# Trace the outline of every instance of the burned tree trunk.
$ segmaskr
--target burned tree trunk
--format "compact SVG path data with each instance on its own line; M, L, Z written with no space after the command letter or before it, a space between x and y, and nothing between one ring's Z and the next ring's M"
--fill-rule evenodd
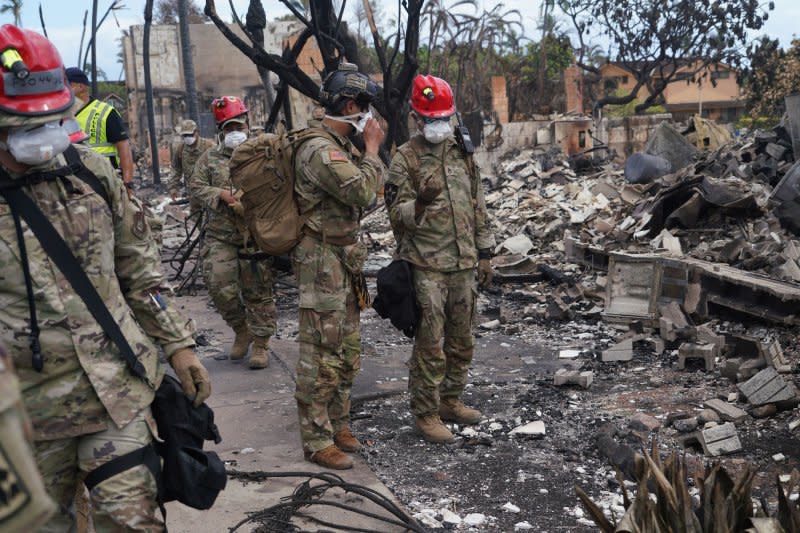
M266 14L260 0L250 0L249 6L246 16L246 22L245 26L254 43L262 47L264 46L264 30L266 27ZM257 65L257 69L266 93L266 99L267 109L272 109L276 99L275 91L270 81L270 71L263 67Z
M149 137L151 151L153 178L154 184L160 184L159 160L158 155L158 145L155 122L152 84L150 66L150 31L152 23L153 0L146 0L144 12L143 47L143 66L145 82L145 91Z
M192 53L192 48L188 22L188 8L187 4L188 0L178 0L179 27L181 43L181 49L183 64L183 70L185 82L187 108L190 118L198 124L200 123L197 99L197 94L195 76Z
M338 13L334 8L332 0L318 0L310 3L310 20L289 0L280 0L306 26L306 30L290 52L281 56L267 52L248 29L242 26L251 43L249 44L233 32L218 16L214 0L206 0L204 12L232 44L248 57L256 66L275 72L281 80L281 87L270 115L270 121L274 121L278 109L285 104L286 90L291 87L315 101L319 100L319 84L297 66L296 58L309 38L314 37L320 49L325 68L319 73L323 77L337 67L343 59L360 66L356 41L346 30L342 22L344 1ZM416 58L419 41L420 13L424 0L409 0L400 4L397 16L398 27L390 47L390 57L384 52L381 56L384 86L374 106L387 121L389 125L384 148L407 140L408 134L402 120L403 111L413 79L418 67ZM405 28L401 27L403 17L406 21ZM397 63L402 52L402 65ZM385 42L378 35L377 42ZM377 28L372 35L377 35Z

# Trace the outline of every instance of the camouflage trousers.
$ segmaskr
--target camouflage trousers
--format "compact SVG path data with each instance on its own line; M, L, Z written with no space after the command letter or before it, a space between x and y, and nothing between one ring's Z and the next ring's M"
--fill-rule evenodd
M273 297L273 279L271 261L264 259L251 259L246 257L246 253L256 253L207 236L201 253L203 263L202 273L212 301L226 323L235 330L246 324L252 335L259 337L271 337L276 331L276 309Z
M80 479L96 468L114 458L143 447L152 441L155 425L148 407L125 427L119 429L109 419L109 429L97 433L50 441L39 441L35 443L35 456L49 493L59 506L59 511L38 531L52 533L64 533L75 527L73 518L69 512ZM161 532L165 530L156 501L157 490L156 481L149 469L142 464L101 482L90 492L92 515L95 529L98 533L113 532Z
M333 445L333 434L349 425L352 384L361 367L360 355L361 351L359 326L360 314L351 280L332 247L325 245L307 237L295 249L293 258L300 296L299 325L299 359L296 370L296 387L295 398L297 402L301 437L304 451L315 452Z
M409 387L411 410L415 417L438 413L440 398L459 398L466 385L469 367L473 358L474 342L471 331L474 314L477 291L475 271L471 269L453 272L437 272L415 269L413 277L418 305L421 311L420 322L416 333L414 348L408 364L410 372Z

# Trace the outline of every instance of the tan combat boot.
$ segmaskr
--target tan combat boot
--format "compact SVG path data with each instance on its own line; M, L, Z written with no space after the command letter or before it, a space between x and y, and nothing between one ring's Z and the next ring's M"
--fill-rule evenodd
M255 337L248 365L250 369L262 369L267 367L269 363L268 359L269 355L268 350L268 345L269 337Z
M439 414L442 420L454 422L461 424L476 424L482 419L483 415L479 410L468 407L458 398L447 398L440 401Z
M360 442L352 433L349 427L342 429L335 433L333 439L336 446L341 450L347 452L356 452L360 450L362 446Z
M231 360L241 360L246 356L250 345L253 340L248 328L245 324L235 330L235 339L230 351L229 356Z
M454 436L442 422L438 415L434 414L421 417L417 417L415 423L417 429L422 435L425 440L432 443L446 443L454 441Z
M332 445L316 452L305 452L305 459L309 461L317 464L325 468L340 470L349 469L353 467L353 460L334 445Z

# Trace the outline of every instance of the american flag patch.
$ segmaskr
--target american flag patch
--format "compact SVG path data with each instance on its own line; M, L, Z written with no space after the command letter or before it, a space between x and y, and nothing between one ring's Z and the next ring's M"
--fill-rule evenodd
M345 153L341 151L330 151L328 154L330 162L331 161L340 161L345 162L349 161L349 159Z

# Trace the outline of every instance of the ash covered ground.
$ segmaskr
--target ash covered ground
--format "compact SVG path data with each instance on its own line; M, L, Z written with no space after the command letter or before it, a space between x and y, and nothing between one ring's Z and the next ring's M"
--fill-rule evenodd
M753 314L719 310L697 322L692 313L680 308L690 324L670 334L652 323L609 321L604 316L609 273L572 262L564 242L573 234L582 242L606 249L685 256L760 272L795 288L800 269L800 242L770 213L765 200L774 182L738 163L744 154L757 153L757 141L709 156L691 170L665 176L661 185L626 185L619 169L611 164L580 177L546 153L523 152L505 163L498 175L487 178L487 197L498 242L500 280L479 295L474 363L464 401L485 413L482 423L465 427L451 426L458 439L451 445L428 445L415 433L406 393L383 394L382 379L375 382L375 393L354 404L352 429L365 445L363 458L417 519L432 530L493 531L596 531L576 496L575 485L585 490L609 517L621 518L624 513L621 483L632 491L634 455L656 446L663 456L675 450L686 456L692 496L699 495L693 480L709 465L719 461L734 475L749 466L757 470L752 497L774 510L777 500L776 480L796 468L800 459L796 429L800 424L797 400L753 405L738 387L771 364L758 358L744 359L727 342L745 337L763 348L776 345L782 350L781 380L793 395L800 352L800 328L792 321L761 320ZM693 228L649 228L641 207L651 206L678 184L691 182L698 176L720 180L748 202L738 201L734 209L712 203L700 210ZM370 310L362 315L363 356L377 362L410 355L412 343ZM364 238L371 249L366 271L372 276L391 260L392 236L382 206L364 218ZM276 288L281 338L296 336L296 290L291 289L292 277L283 277ZM714 457L696 437L706 429L721 426L731 422L740 450ZM708 370L700 359L688 359L683 369L677 361L682 344L723 338ZM173 253L183 239L182 213L172 206L166 208L165 257ZM561 369L593 374L590 386L554 386L554 375ZM629 339L631 360L604 363L604 352ZM724 408L740 408L744 416L720 414L706 403L720 399ZM737 171L734 177L713 166L720 161ZM798 313L791 299L783 312L790 318ZM403 381L397 372L385 380Z

